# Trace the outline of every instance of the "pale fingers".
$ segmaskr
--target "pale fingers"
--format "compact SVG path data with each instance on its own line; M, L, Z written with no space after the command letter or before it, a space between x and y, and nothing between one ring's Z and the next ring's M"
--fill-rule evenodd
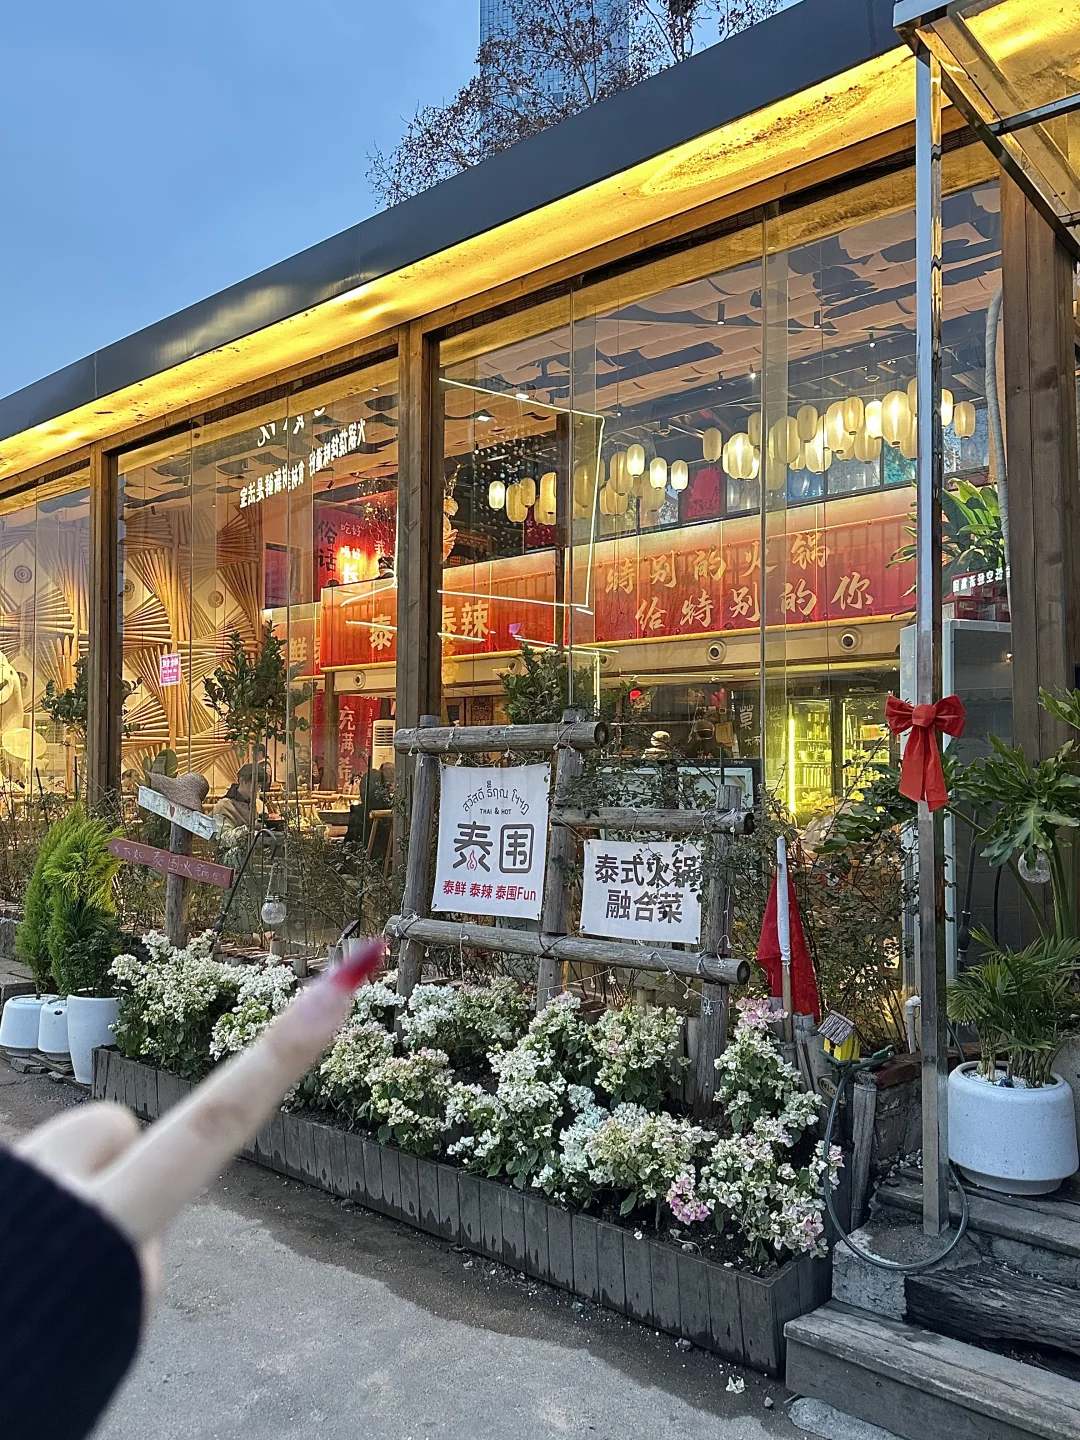
M236 1152L275 1111L286 1093L316 1062L349 1012L356 974L370 975L383 956L381 942L372 942L361 961L340 967L304 990L253 1045L218 1070L185 1101L154 1125L93 1183L93 1197L137 1244L162 1232L174 1216L205 1187Z
M84 1180L101 1172L116 1160L142 1134L139 1124L130 1111L114 1103L103 1102L70 1109L40 1126L14 1145L16 1153L61 1182L70 1179Z

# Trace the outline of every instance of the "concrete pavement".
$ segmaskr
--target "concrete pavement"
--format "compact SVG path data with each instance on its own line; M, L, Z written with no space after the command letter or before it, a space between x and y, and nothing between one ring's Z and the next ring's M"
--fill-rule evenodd
M98 1433L98 1440L482 1440L624 1440L758 1440L805 1435L788 1420L783 1387L622 1319L403 1227L238 1161L177 1224L166 1245L165 1294L149 1326L140 1359ZM17 1076L0 1060L0 1138L11 1138L79 1099L70 1087L39 1077ZM728 1392L730 1380L746 1382L741 1393Z

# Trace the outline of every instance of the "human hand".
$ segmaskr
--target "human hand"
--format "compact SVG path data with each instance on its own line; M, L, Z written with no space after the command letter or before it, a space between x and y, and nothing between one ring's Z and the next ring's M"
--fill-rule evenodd
M169 1224L276 1110L285 1095L318 1059L348 1015L355 990L374 975L386 955L382 939L347 943L346 960L303 989L254 1044L217 1069L181 1103L144 1131L129 1110L110 1102L76 1107L36 1129L15 1146L16 1153L105 1214L133 1244L142 1262L145 1294L151 1298L159 1287L161 1237Z

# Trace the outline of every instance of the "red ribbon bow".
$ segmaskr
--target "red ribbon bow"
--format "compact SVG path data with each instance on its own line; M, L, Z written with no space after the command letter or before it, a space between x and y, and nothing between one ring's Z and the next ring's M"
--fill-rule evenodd
M957 695L944 697L934 705L920 704L913 706L889 694L886 704L886 719L891 731L898 735L910 730L910 736L903 757L899 790L901 794L915 802L925 799L931 813L945 805L948 797L935 730L957 738L963 733L966 721L966 710Z

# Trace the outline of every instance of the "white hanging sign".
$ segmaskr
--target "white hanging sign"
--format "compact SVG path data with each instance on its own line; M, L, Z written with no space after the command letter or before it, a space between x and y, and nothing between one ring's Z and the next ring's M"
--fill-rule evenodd
M546 855L550 765L543 764L501 768L468 768L442 765L437 861L432 910L539 920L542 904Z
M699 944L701 931L701 854L698 845L685 841L618 842L586 840L581 923L581 932L599 937Z

